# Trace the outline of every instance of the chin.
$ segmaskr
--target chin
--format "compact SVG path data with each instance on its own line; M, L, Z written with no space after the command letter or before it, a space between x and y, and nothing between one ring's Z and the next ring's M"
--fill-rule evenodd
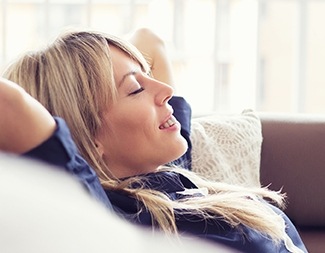
M178 159L179 158L185 154L188 148L187 142L185 141L181 143L183 144L182 145L178 145L180 146L175 150L174 151L172 154L173 155L169 162L171 162Z

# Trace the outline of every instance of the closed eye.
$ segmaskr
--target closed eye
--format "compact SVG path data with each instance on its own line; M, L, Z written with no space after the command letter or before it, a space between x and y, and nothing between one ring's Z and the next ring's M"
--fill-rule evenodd
M140 88L130 93L129 95L135 95L139 93L140 93L145 90L143 87L140 87Z

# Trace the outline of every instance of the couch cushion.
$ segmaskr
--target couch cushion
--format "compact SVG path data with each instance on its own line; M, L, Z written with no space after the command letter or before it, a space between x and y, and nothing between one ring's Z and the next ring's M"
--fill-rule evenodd
M216 114L192 119L192 123L191 138L193 147L192 150L192 170L210 180L218 181L249 186L260 186L259 175L260 156L262 139L261 128L261 124L259 118L253 110L246 110L240 114L222 115Z
M299 228L298 230L301 237L309 253L323 253L325 248L325 231L324 229L314 228Z
M265 186L271 184L270 189L277 190L283 187L283 192L287 192L288 206L285 211L294 223L299 226L304 226L325 227L325 200L324 195L325 173L325 154L324 150L325 140L325 115L299 114L282 114L258 113L262 123L263 137L263 141L261 155L261 183Z

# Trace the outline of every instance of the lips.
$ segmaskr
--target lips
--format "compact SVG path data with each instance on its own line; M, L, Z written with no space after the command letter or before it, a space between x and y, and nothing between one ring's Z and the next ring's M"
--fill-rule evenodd
M159 129L164 129L174 126L176 124L176 120L173 116L169 118L169 119L159 126Z

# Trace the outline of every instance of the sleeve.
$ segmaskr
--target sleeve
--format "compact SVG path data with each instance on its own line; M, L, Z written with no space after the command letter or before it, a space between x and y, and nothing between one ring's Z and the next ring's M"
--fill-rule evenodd
M191 170L191 163L192 159L191 156L192 144L190 139L191 125L191 121L192 111L190 106L188 102L182 97L177 96L173 96L170 100L169 103L173 108L175 118L180 122L181 126L181 133L182 135L186 140L188 144L188 148L185 154L178 159L171 163L184 167L186 169Z
M36 159L61 168L71 174L76 178L84 185L91 195L101 202L107 207L111 209L111 205L104 191L95 172L81 156L78 151L73 141L69 130L64 120L55 116L54 118L58 127L51 137L41 144L23 155L24 156Z

